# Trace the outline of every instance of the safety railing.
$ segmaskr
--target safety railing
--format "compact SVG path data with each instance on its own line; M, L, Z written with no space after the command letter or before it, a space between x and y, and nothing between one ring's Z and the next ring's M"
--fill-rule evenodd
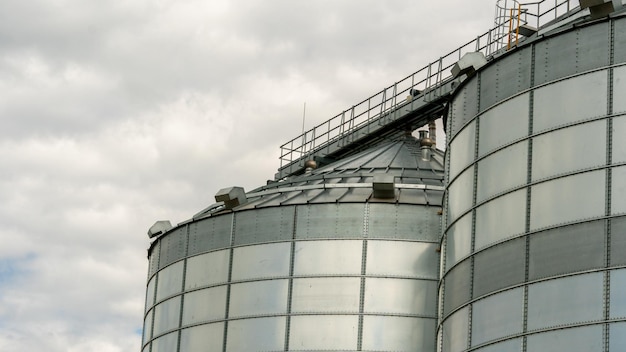
M425 101L431 101L441 97L440 88L452 79L451 68L468 52L481 52L488 58L507 50L507 43L510 43L511 28L523 24L534 25L538 29L579 8L579 0L544 0L535 2L519 3L515 2L517 16L508 16L504 19L496 20L495 27L419 70L324 122L314 127L280 146L280 169L299 160L303 161L307 155L322 151L333 143L348 144L358 138L354 131L369 133L368 127L379 125L385 125L395 120L398 105L406 106L414 103L406 96L423 96ZM501 0L505 9L512 0Z

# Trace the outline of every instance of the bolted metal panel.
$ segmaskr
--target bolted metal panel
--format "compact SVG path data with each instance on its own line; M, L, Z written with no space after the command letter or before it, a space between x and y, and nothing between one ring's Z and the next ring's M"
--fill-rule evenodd
M362 237L364 213L364 204L342 204L319 204L298 206L297 214L296 233L296 238L301 239L324 238L357 238Z
M445 260L446 272L452 267L461 259L470 254L472 245L472 213L469 213L460 219L448 229L446 235Z
M172 329L178 328L179 324L181 308L181 296L177 296L159 304L155 307L154 326L153 335L156 336Z
M438 209L434 207L390 204L372 203L370 207L368 227L368 238L377 238L405 239L436 242L439 236L440 222L440 217L437 213Z
M532 48L527 47L501 58L494 62L490 68L481 72L480 97L480 112L501 101L510 97L523 90L530 88L532 57Z
M477 302L472 305L472 346L476 346L489 341L500 339L507 336L517 334L523 332L524 288L518 288L490 296Z
M444 351L457 352L465 351L468 346L469 316L469 307L465 307L447 318L443 323L442 343Z
M447 122L451 125L451 139L455 137L456 135L467 122L474 118L478 111L478 86L477 79L470 79L457 95L455 97L452 107L452 113L454 117Z
M556 352L568 351L569 352L578 352L603 351L603 343L602 325L590 326L557 330L530 335L527 339L527 351Z
M148 278L150 278L158 271L159 267L160 247L161 243L160 240L156 240L156 241L151 248L149 254L149 259Z
M585 274L555 279L530 285L528 289L528 330L533 330L598 320L603 318L603 273L597 273Z
M613 71L613 95L612 99L613 107L613 112L617 114L620 113L622 114L626 112L626 99L622 99L626 94L626 66L615 67ZM614 152L619 152L621 155L620 161L625 161L626 159L624 156L626 149L621 139L613 142L621 142L618 149L615 145L614 148ZM623 117L613 118L614 123L618 121L620 122L619 128L623 131L626 118L622 116ZM614 132L613 135L620 136L624 134Z
M180 261L174 264L173 264L162 270L158 274L158 279L156 289L156 301L159 301L172 295L180 293L182 290L184 261Z
M558 35L557 37L549 38L536 44L535 63L535 72L534 83L537 85L556 80L574 74L609 65L609 28L608 21L594 25L588 26Z
M478 154L480 156L513 142L528 135L530 93L525 93L510 100L506 101L483 113L480 117L479 133L480 137L478 144L479 151Z
M609 347L610 345L609 351L618 351L626 345L626 322L620 322L618 323L614 323L610 324L610 330L609 337L610 335Z
M190 224L189 243L189 256L214 250L226 248L230 246L232 219L233 214L227 214L209 218Z
M600 71L581 75L538 88L534 91L533 112L533 132L538 132L599 116L607 115L607 92L608 76L606 71Z
M474 297L479 297L485 294L524 282L525 272L525 238L512 240L495 246L476 254L474 268L474 284L473 293Z
M357 344L358 317L349 315L313 315L311 316L292 316L289 334L290 348L291 351L331 350L340 351L345 350L352 351L356 350Z
M344 313L350 313L357 314L359 310L359 302L360 278L302 278L293 280L293 290L291 311L295 313L309 312Z
M183 326L196 324L208 321L224 319L225 315L227 287L225 286L220 286L191 292L184 295L184 305L182 315L182 324Z
M241 247L233 249L232 269L231 278L233 281L242 280L286 276L289 274L291 243L277 243L275 244L270 244Z
M363 241L351 240L336 240L332 241L299 241L295 243L294 256L294 265L293 274L297 276L302 275L359 275L361 272Z
M474 350L474 351L479 352L518 352L522 351L522 338L516 338L514 339L506 340L506 341L489 345L485 347Z
M231 285L230 296L229 317L233 318L237 317L276 314L285 314L287 309L287 294L288 280L265 280L263 281L257 281L234 284Z
M377 275L438 279L439 259L439 254L436 250L438 246L436 243L405 242L401 241L384 241L368 240L366 271L367 275Z
M288 206L286 207L263 208L257 210L241 212L236 213L234 240L234 244L237 245L290 240L293 234L295 206Z
M622 216L611 219L611 237L610 250L611 266L626 265L626 255L623 254L626 253L626 216Z
M604 221L593 221L559 228L534 234L530 238L529 271L529 279L534 279L604 267L605 239Z
M444 279L445 291L445 295L443 311L444 316L448 314L463 304L469 301L471 297L471 260L467 259L459 264L447 273Z
M619 269L610 271L610 311L609 318L613 319L616 318L626 318L626 269Z
M498 152L483 159L478 162L478 174L476 178L476 184L477 202L480 202L505 191L522 185L526 183L528 163L527 161L528 147L528 141L523 141L503 149Z
M152 330L153 314L153 310L146 315L143 327L142 338L142 346L148 341L152 338Z
M227 352L254 351L282 351L284 347L285 335L285 317L273 317L267 318L246 319L229 321L228 326L228 337L226 349Z
M186 225L167 234L160 239L160 251L159 268L163 268L168 265L185 257L187 246L187 230Z
M379 278L367 278L365 283L364 310L365 313L373 313L430 316L436 318L437 283L435 280L430 281L424 280Z
M206 324L184 329L181 331L180 344L180 352L214 351L223 351L224 323L214 323L212 324Z
M403 352L426 351L434 351L435 347L434 340L436 325L436 319L430 319L403 317L379 316L365 316L363 320L363 351L386 351ZM382 330L387 333L381 334Z
M611 170L612 174L612 181L611 188L612 192L611 203L611 214L622 214L626 213L626 166L622 166L620 167L616 167Z
M178 332L173 332L166 335L160 337L156 339L152 342L152 347L151 352L167 352L176 351L178 343Z
M448 213L449 211L448 221L451 223L461 216L468 210L472 208L474 199L474 170L475 166L472 166L465 171L449 186L448 197Z
M517 191L503 195L484 204L477 208L475 212L475 248L479 249L489 245L524 233L526 225L526 210L525 208L527 192L525 188ZM506 224L506 226L501 225Z
M156 282L156 277L153 277L148 283L146 291L146 299L145 308L144 312L149 310L152 306L154 303L155 298Z
M185 271L185 290L188 290L215 284L226 283L228 280L228 275L231 250L220 250L195 256L187 259Z
M614 63L621 63L626 62L626 16L618 19L614 19L614 44Z

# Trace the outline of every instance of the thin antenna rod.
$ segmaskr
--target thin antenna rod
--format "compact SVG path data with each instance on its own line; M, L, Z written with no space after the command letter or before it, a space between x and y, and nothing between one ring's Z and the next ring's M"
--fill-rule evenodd
M304 102L303 115L302 130L302 134L304 134L305 130L305 124L306 108L306 102Z

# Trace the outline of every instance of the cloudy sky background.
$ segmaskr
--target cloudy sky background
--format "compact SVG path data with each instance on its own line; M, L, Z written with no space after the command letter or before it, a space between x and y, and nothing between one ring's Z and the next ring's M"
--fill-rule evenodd
M307 104L306 128L313 127L492 28L495 0L416 1L412 0L131 0L90 1L68 0L1 0L0 13L0 352L55 351L139 352L140 346L148 247L147 229L157 220L183 221L214 201L213 195L221 188L238 185L250 191L272 178L278 166L279 145L301 133L303 102Z

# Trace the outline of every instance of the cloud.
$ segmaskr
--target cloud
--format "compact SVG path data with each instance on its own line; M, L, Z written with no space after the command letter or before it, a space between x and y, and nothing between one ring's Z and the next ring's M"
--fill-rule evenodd
M186 0L80 2L73 0L43 1L6 0L0 3L0 148L0 336L0 350L11 352L34 351L139 351L147 268L147 230L156 220L184 221L211 203L218 189L236 185L252 190L272 178L278 166L279 146L302 131L303 106L306 101L306 129L326 121L488 29L492 21L493 1L418 2L406 0L317 1L267 0L210 1Z

